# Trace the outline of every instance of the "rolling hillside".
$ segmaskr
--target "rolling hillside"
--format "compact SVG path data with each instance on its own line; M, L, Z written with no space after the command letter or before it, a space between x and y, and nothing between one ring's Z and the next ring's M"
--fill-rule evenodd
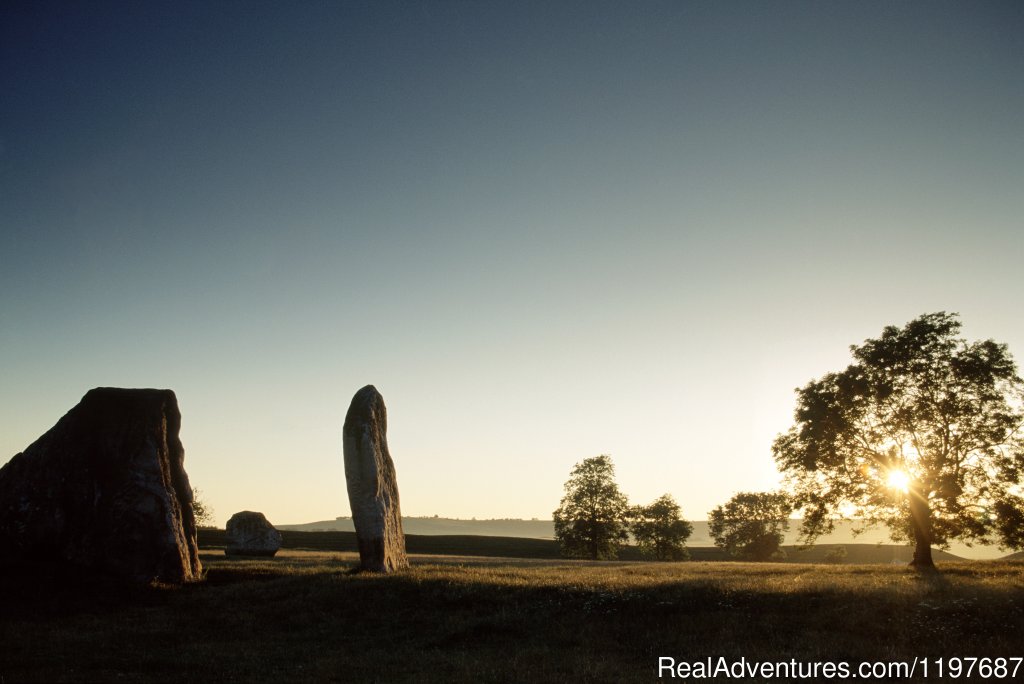
M407 552L415 554L546 559L560 559L559 545L554 540L476 535L420 535L406 534ZM850 564L873 563L908 563L913 555L910 546L869 544L822 544L806 549L790 546L784 547L788 562L828 562L828 554L838 546L845 547L846 553L841 562ZM357 548L354 531L310 531L282 530L283 548L322 551L356 552ZM726 561L730 559L722 550L710 545L687 547L693 561ZM225 541L224 530L200 529L199 534L199 546L205 549L223 548ZM620 554L620 560L645 560L634 546L626 546ZM962 560L954 555L936 549L934 558L941 561Z
M554 540L553 522L549 520L523 520L515 519L469 520L434 517L403 517L403 531L410 536L467 536L510 537L539 540ZM815 549L835 545L873 547L880 544L888 547L895 546L885 529L871 529L859 535L853 535L853 523L843 521L838 523L833 533L822 537L816 542ZM351 518L340 517L333 520L291 525L276 525L281 531L333 531L354 532ZM977 546L969 547L963 544L952 544L948 552L954 556L967 559L994 559L1006 557L1009 552L995 547ZM713 547L714 543L710 535L707 521L692 521L693 532L687 543L689 548ZM799 521L794 520L786 537L786 545L796 546L797 541Z

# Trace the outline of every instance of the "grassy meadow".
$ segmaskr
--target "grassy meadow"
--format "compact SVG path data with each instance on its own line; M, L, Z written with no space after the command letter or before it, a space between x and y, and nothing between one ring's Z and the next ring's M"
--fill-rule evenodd
M653 563L633 561L598 562L458 556L413 555L413 567L390 577L351 573L357 556L350 552L284 549L273 559L226 558L220 550L208 548L202 552L206 581L187 586L126 589L49 567L5 568L0 593L4 608L0 626L0 681L145 681L548 682L571 681L646 682L657 680L658 656L690 660L721 656L754 660L850 661L901 660L952 655L1006 657L1024 655L1024 563L996 561L944 562L935 574L920 574L903 566L717 562Z

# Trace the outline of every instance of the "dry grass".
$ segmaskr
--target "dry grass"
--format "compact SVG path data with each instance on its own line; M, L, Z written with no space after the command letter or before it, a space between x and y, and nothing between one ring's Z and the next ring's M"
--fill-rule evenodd
M0 677L5 681L417 681L570 681L649 682L655 680L658 655L689 659L723 656L762 660L845 660L853 662L946 655L1023 656L1019 634L1024 626L1024 563L970 562L941 564L939 574L920 574L900 566L839 566L794 564L586 562L417 556L411 569L388 577L350 573L353 554L284 550L273 560L231 560L218 553L203 553L208 581L194 586L131 591L69 579L4 577L6 612L0 623ZM28 590L12 590L18 581L32 585Z

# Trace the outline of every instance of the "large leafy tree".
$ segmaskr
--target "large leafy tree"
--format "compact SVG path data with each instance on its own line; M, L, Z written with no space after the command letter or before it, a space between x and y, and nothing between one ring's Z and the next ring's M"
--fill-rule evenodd
M597 559L615 559L621 545L628 537L627 517L629 510L627 498L620 491L614 479L614 468L610 455L600 455L577 463L571 471L569 480L565 484L565 494L557 510L553 512L555 532L564 556Z
M682 519L681 508L671 495L665 494L646 506L638 506L632 509L630 529L639 548L644 554L661 561L684 560L689 557L684 545L692 532L692 524Z
M716 544L732 556L746 560L761 561L779 558L784 555L780 548L792 509L789 498L785 494L769 492L743 492L735 495L723 506L718 506L709 513L709 531Z
M919 316L903 327L887 326L880 337L851 347L854 362L842 372L828 374L798 390L794 426L774 441L773 454L804 514L803 535L809 541L833 528L833 521L840 513L874 524L887 524L896 539L912 540L915 545L912 566L933 567L931 545L946 546L953 539L1020 548L1024 542L1024 504L1021 487L1024 458L1021 437L1023 383L1006 346L990 340L969 342L959 337L961 325L956 314L941 312Z

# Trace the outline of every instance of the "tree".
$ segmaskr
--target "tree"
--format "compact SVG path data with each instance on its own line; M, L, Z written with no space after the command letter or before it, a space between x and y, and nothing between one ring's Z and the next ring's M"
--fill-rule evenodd
M211 527L215 524L214 517L214 511L205 501L201 496L202 492L198 489L194 489L193 493L192 508L196 525L198 527Z
M915 546L912 566L933 567L931 544L946 547L951 539L992 544L996 539L1013 548L1024 546L1024 499L1020 496L1024 457L1020 436L1024 384L1005 345L989 340L970 343L958 336L961 326L956 314L941 312L919 316L903 327L887 326L880 337L851 347L854 363L842 372L828 374L797 390L796 424L773 443L773 454L795 497L795 504L804 509L803 537L808 541L832 530L837 513L846 512L868 524L887 524L895 540L912 540Z
M565 494L557 510L553 512L555 535L561 545L562 552L564 556L598 559L612 559L616 557L619 547L628 538L627 529L628 502L614 481L614 467L609 455L601 455L577 463L571 471L569 480L565 484Z
M788 519L792 509L789 498L781 493L762 492L758 493L738 493L723 506L719 506L709 513L709 531L716 544L732 556L759 561L782 557L780 546L784 538L783 533L788 527Z
M681 508L669 494L665 494L647 506L638 506L632 509L630 530L640 549L644 554L661 561L686 560L689 556L684 546L685 542L692 533L692 525L681 518Z

